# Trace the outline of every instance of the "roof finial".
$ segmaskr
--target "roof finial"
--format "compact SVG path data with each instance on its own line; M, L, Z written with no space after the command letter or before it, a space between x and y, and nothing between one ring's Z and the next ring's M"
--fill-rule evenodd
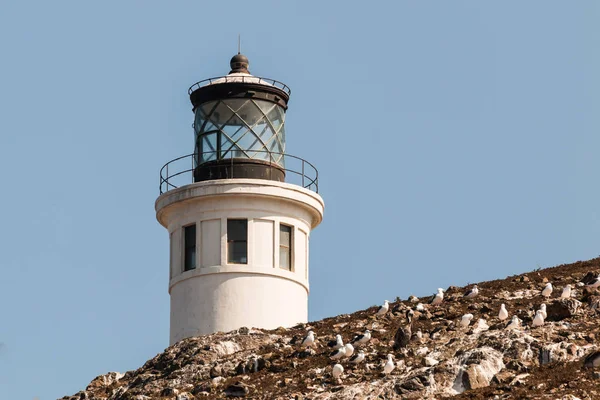
M238 34L238 54L241 54L241 34Z

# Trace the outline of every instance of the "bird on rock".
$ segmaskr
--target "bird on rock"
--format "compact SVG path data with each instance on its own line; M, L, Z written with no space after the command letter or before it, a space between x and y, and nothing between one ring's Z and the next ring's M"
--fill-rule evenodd
M544 324L544 318L541 310L538 310L533 320L532 326L535 327L543 326Z
M541 293L543 297L550 297L551 294L553 290L552 284L549 281L544 288Z
M332 377L337 380L340 379L341 375L343 374L344 370L343 366L340 364L336 364L333 366L332 373Z
M347 358L351 357L354 352L354 348L351 343L347 343L345 346L345 350L344 357Z
M518 329L521 325L521 320L515 315L514 315L511 320L506 326L505 329Z
M412 319L414 314L413 310L410 309L405 313L406 323L400 325L395 334L394 339L393 349L396 350L403 348L405 348L408 344L412 335Z
M443 289L438 287L437 292L433 297L430 303L432 305L436 305L440 304L443 300L444 296L443 291Z
M472 298L478 295L479 291L477 284L476 286L475 284L472 288L464 293L463 297L470 298Z
M395 368L395 366L393 360L393 356L392 354L388 354L387 358L387 362L384 364L383 371L384 374L390 374Z
M567 284L563 289L563 290L561 294L561 298L570 298L571 296L572 288L570 284Z
M349 362L353 364L357 364L361 362L365 359L365 355L363 351L358 352L360 353L355 354L350 358Z
M542 315L545 321L546 318L547 320L547 315L546 304L541 303L539 311L541 311Z
M309 330L307 335L302 341L300 345L302 348L306 348L311 347L314 345L315 341L315 335L313 331L311 330Z
M505 304L501 304L498 316L498 318L502 321L506 320L508 317L508 312L505 306Z
M344 346L341 335L340 334L336 334L336 339L332 340L327 343L327 346L333 349L334 350L336 350Z
M344 346L332 351L329 355L330 359L335 360L336 360L340 359L344 357L346 352L346 347Z
M356 336L349 342L357 346L365 344L371 339L371 334L370 330L366 329L364 333Z
M460 322L460 326L464 328L468 327L470 323L474 316L472 316L474 315L469 313L463 315Z
M596 277L588 280L587 284L586 282L586 287L589 288L598 288L600 285L600 275Z
M379 307L379 308L376 313L376 316L382 316L386 314L388 312L389 308L389 301L387 300L385 300L383 305Z

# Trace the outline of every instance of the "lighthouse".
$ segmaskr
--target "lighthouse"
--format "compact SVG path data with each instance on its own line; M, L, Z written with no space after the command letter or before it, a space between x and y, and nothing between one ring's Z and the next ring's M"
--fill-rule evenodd
M230 60L230 71L228 75L203 80L192 85L188 91L194 115L194 141L193 152L170 161L160 169L160 194L155 203L157 221L168 230L170 247L169 268L170 320L170 344L176 343L184 338L247 327L270 329L282 326L287 327L307 321L309 285L309 244L311 230L318 226L323 219L324 203L318 192L318 171L310 162L286 152L285 118L291 93L289 86L275 80L255 76L250 73L248 58L239 53Z

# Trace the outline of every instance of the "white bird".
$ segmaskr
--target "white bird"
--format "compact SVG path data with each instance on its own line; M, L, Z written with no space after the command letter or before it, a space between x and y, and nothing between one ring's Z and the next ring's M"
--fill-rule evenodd
M344 357L346 352L346 347L344 346L332 352L329 354L330 359L335 360L340 359Z
M541 304L540 307L539 311L541 312L544 319L544 320L548 318L547 317L546 304Z
M389 301L387 300L385 300L383 305L379 307L379 308L376 313L376 316L382 316L386 314L388 312L389 308Z
M383 372L384 374L388 374L392 372L393 371L395 367L392 354L388 354L387 358L387 362L385 364L383 368Z
M340 334L337 334L335 340L332 340L327 343L327 346L333 348L331 349L336 350L344 346L344 344L342 338Z
M514 315L509 323L507 324L505 329L518 329L521 325L521 320L515 315Z
M443 300L444 296L443 291L443 289L438 287L437 292L431 301L430 304L435 305L440 304Z
M501 304L498 316L498 318L502 321L508 318L508 312L505 306L505 304Z
M356 336L352 339L350 343L351 343L358 346L358 345L362 345L368 343L371 338L371 334L370 330L366 329L364 333Z
M553 290L552 284L549 281L544 288L541 293L543 297L549 297L551 294Z
M466 292L465 292L463 297L472 298L478 295L479 291L477 285L474 285L471 289Z
M535 327L541 326L544 325L544 318L541 310L538 310L533 320L532 326Z
M314 345L315 339L315 335L313 331L311 330L309 330L307 335L302 341L300 346L304 348L310 347Z
M415 308L417 311L421 311L421 312L425 310L425 308L423 304L422 303L418 303Z
M354 352L354 348L351 343L347 343L345 346L345 350L344 357L347 358L351 357Z
M474 316L472 316L474 315L469 313L463 315L460 322L460 326L464 328L468 327L470 323Z
M561 298L570 298L571 296L572 286L569 284L567 284L563 289L561 296Z
M350 358L349 362L353 364L357 364L361 362L365 359L365 356L363 351L358 352L360 353L355 354Z
M343 366L339 364L335 364L333 367L332 372L332 377L337 380L338 378L339 380L342 374L343 374L344 370Z

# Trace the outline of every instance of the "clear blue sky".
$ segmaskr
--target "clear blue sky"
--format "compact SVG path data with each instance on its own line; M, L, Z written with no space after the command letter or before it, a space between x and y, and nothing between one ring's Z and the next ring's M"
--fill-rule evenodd
M324 222L311 236L311 320L346 313L399 297L430 295L437 288L502 277L538 268L595 257L600 254L600 130L600 3L596 1L462 1L442 2L285 2L17 1L0 2L0 203L3 221L0 225L0 399L52 399L79 391L98 374L135 369L168 346L168 235L155 219L154 202L158 194L158 170L167 160L192 152L192 114L186 88L198 80L228 73L228 60L236 52L238 33L254 74L278 79L293 88L286 128L288 152L310 160L319 168L321 193L327 203Z

